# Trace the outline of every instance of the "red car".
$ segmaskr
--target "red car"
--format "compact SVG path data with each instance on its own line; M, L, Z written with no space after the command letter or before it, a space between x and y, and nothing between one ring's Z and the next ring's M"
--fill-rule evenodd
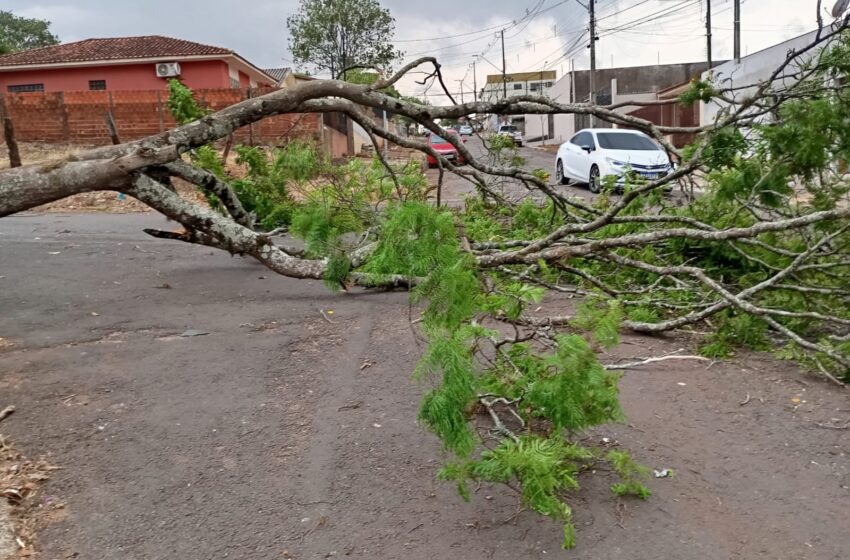
M428 139L428 143L433 150L453 163L461 165L465 164L465 159L458 152L456 148L443 137L432 133ZM462 139L455 130L450 130L446 132L456 140L465 144L466 138ZM432 155L428 153L427 158L428 167L433 167L437 166L437 159Z

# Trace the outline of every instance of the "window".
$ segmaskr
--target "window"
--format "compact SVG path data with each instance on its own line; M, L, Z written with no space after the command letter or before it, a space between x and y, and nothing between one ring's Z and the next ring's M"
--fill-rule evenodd
M520 83L517 83L513 84L513 89L516 90L522 90L523 88L522 84Z
M8 86L8 92L11 93L44 92L44 86L43 82L38 84L30 84L12 85Z
M530 91L538 91L540 88L540 83L535 82L530 84Z
M240 87L240 83L237 77L236 79L235 79L231 77L230 80L230 84L231 88L237 89Z
M433 144L442 144L449 143L443 138L435 134L431 134L430 139L430 143Z
M550 81L545 83L545 87L548 88L552 87L554 84L554 83Z
M89 80L89 90L106 90L106 80Z
M592 136L590 132L581 132L570 140L570 143L581 147L584 146L589 146L595 149L595 143Z
M620 150L658 151L659 147L647 137L641 134L627 133L609 133L599 133L598 136L600 147L605 149Z

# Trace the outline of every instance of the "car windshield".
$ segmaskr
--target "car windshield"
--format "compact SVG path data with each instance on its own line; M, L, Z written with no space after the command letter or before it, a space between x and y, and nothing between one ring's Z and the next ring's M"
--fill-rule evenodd
M604 149L619 150L660 151L659 147L648 138L642 135L629 133L598 133L597 136L600 147Z
M432 134L430 138L432 144L439 144L448 143L443 137L435 135Z
M502 132L516 132L517 130L516 126L502 126L500 130Z

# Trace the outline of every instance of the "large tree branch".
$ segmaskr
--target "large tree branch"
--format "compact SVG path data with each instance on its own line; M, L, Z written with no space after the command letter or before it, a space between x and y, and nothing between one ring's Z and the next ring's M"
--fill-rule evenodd
M249 229L253 229L255 217L245 210L231 186L209 172L195 167L182 161L178 160L166 165L167 171L171 174L215 194L229 214L237 223Z

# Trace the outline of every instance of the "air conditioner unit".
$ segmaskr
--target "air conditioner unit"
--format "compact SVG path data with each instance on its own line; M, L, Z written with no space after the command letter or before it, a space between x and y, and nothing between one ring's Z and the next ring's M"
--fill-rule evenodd
M180 75L181 71L180 64L176 62L172 62L168 63L160 63L156 64L156 75L161 78L176 77Z

